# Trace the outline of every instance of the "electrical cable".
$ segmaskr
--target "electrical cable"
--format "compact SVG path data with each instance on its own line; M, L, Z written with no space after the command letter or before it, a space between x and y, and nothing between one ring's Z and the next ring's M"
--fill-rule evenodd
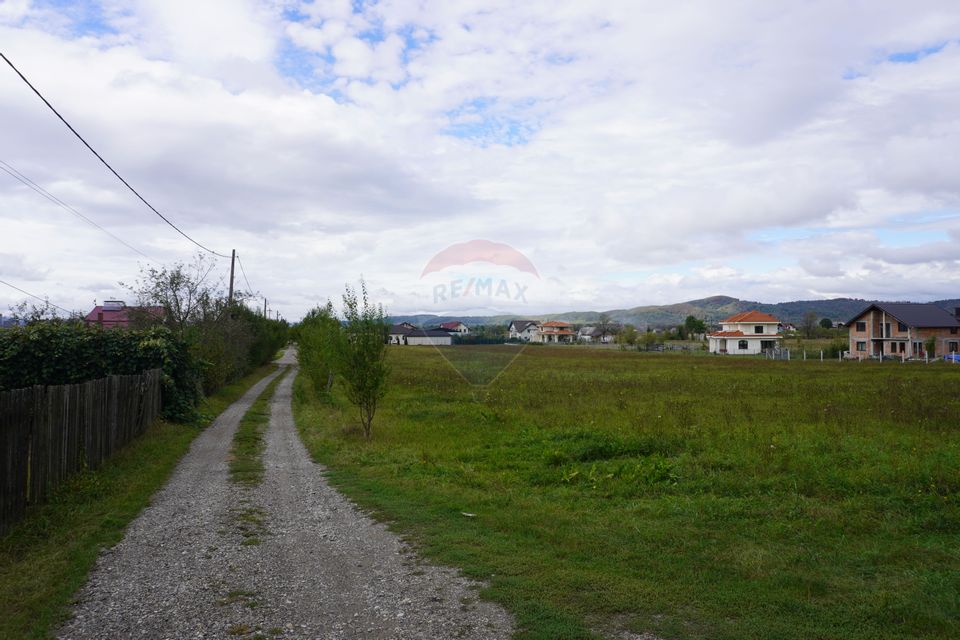
M0 169L12 177L53 203L84 220L89 224L103 232L133 251L152 262L157 262L157 261L103 227L77 210L49 192L7 162L0 160Z
M77 312L68 310L60 306L53 303L46 299L24 290L1 279L0 280L0 284L3 284L24 294L41 301L48 305L65 312L70 315L72 315Z
M247 289L249 294L254 297L258 297L255 293L248 280L241 260L239 254L235 255L240 268L241 272L245 281L247 285Z
M161 213L141 195L96 151L52 105L39 91L1 51L0 56L62 122L100 161L118 179L145 205L178 233L200 248L218 257L228 258L229 256L217 252L205 246L188 235Z

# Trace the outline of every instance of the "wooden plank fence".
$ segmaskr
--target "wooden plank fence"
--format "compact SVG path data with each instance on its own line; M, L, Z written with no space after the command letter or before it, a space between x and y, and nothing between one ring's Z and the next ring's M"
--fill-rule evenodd
M27 505L41 503L70 476L83 469L96 469L113 454L142 433L159 415L161 405L160 368L137 375L117 375L77 384L35 387L0 392L0 535L23 515Z

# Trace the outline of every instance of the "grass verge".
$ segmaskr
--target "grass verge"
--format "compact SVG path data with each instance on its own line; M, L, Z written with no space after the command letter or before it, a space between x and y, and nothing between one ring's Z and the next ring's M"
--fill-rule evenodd
M391 386L367 443L356 433L354 411L337 388L330 398L317 398L304 378L296 380L294 412L304 441L314 458L327 466L333 484L419 544L420 552L490 584L481 594L502 603L517 616L518 638L546 640L651 632L665 638L898 640L960 638L960 560L956 543L960 517L960 367L885 363L785 362L717 357L692 358L587 349L527 349L491 386L471 387L433 348L391 349Z
M277 386L286 373L281 373L270 382L242 418L234 436L229 467L230 477L233 482L247 487L258 486L262 481L264 470L262 459L264 444L264 433L269 423L270 413L270 402Z
M46 638L65 617L74 592L82 585L101 548L113 546L122 538L127 525L148 503L151 497L163 484L198 433L197 427L205 426L256 382L275 368L273 364L260 368L208 398L201 408L205 415L197 424L189 425L158 421L139 438L97 470L76 475L46 504L31 507L25 518L0 540L0 638Z

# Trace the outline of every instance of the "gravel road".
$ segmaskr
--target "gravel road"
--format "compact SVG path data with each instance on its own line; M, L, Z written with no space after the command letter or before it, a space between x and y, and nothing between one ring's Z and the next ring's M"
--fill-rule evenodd
M477 599L477 585L450 569L422 562L385 526L373 521L327 484L321 466L312 463L296 432L291 411L291 388L296 369L295 355L289 350L280 361L282 370L257 383L199 436L170 480L132 524L120 544L102 553L79 596L71 619L58 631L59 638L419 638L510 638L513 620L501 607ZM274 394L264 456L265 476L260 487L246 488L230 483L227 461L232 438L241 417L274 376L284 375Z

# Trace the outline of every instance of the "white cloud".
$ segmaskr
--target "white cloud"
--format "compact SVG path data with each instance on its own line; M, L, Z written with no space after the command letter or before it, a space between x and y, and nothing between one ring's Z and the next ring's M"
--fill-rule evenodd
M427 296L416 278L425 261L443 246L477 237L509 242L532 257L545 276L538 303L552 309L631 306L722 293L757 300L840 294L914 299L957 295L956 264L949 261L951 222L924 218L923 229L934 236L910 245L887 246L882 233L916 216L960 215L960 183L955 173L960 145L960 10L952 2L882 3L868 10L827 0L787 5L760 2L663 4L543 2L378 2L355 14L349 1L296 3L284 0L195 3L147 1L130 5L109 0L97 11L76 6L39 10L24 2L0 4L0 38L7 52L96 147L153 202L192 234L221 250L236 246L249 262L251 281L293 317L363 273L397 311L422 309ZM187 256L190 247L128 195L12 75L0 74L0 100L9 123L3 158L97 220L164 260ZM72 240L38 244L50 294L85 302L85 285L129 277L137 256L85 229L10 180L0 180L1 252L19 256L25 241L60 232ZM74 267L93 250L106 257L93 266ZM927 52L909 63L888 59L909 51ZM641 273L612 285L608 273ZM104 29L83 27L100 14Z

